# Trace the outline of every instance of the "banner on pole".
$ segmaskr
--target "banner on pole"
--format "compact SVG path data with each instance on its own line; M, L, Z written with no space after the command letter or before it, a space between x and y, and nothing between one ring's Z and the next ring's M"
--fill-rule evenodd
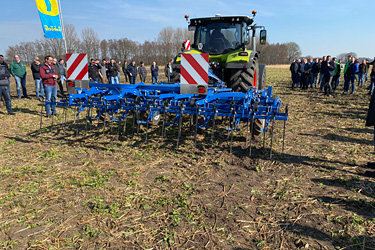
M57 0L35 0L39 13L45 38L50 38L63 39L63 35L62 30L60 19L58 3Z

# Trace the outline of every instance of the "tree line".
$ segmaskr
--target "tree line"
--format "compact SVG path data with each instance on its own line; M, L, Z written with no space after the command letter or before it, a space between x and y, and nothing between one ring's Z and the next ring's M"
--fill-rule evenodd
M67 52L70 53L87 53L89 59L100 59L104 58L108 59L112 58L117 61L134 60L137 62L142 61L147 65L151 65L154 60L161 63L166 63L169 59L174 57L178 52L181 52L182 44L183 40L193 40L193 33L188 31L187 29L167 27L162 29L159 33L157 38L153 41L146 40L142 43L125 38L117 39L100 39L97 33L91 28L87 28L83 29L79 36L73 24L64 24ZM16 53L24 62L30 64L35 56L42 58L46 55L51 55L57 58L65 59L65 49L64 40L60 39L47 39L43 37L32 42L22 42L16 45L8 47L6 51L6 59L11 61Z
M189 32L187 29L167 27L162 29L154 41L137 42L127 38L115 39L100 39L97 33L91 28L84 28L79 35L73 24L65 24L64 28L66 41L67 53L87 53L89 59L100 59L104 58L108 59L112 58L117 61L134 60L137 62L142 61L147 65L151 65L154 60L160 64L167 63L169 58L173 58L181 51L183 40L193 40L193 32ZM35 56L42 58L46 55L51 55L57 58L65 59L65 49L64 40L60 39L46 39L44 37L33 42L23 42L13 46L9 46L6 52L6 59L11 60L17 53L24 62L30 64ZM301 50L298 44L292 42L280 44L280 43L261 45L257 45L257 48L260 52L260 63L271 64L283 64L290 63L292 60L301 56Z

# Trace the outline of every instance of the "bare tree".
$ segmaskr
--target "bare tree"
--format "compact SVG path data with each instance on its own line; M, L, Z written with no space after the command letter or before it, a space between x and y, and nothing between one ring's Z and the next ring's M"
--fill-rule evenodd
M161 58L163 61L167 61L169 57L174 57L173 48L173 41L174 31L172 27L167 27L165 28L164 28L159 32L157 41L158 43L161 47Z
M292 62L293 58L294 59L300 58L302 53L300 48L298 44L294 42L287 42L289 43L285 43L287 50L287 57L289 62Z
M100 45L100 41L99 37L95 31L91 28L86 28L82 30L81 34L82 40L80 48L81 48L82 53L87 53L89 59L91 58L95 58L95 59L99 58Z
M70 24L65 24L64 27L65 36L67 47L67 52L69 53L73 53L78 52L79 46L81 42L75 29L74 25Z
M351 52L347 53L342 53L337 56L338 61L340 59L344 61L342 62L347 62L349 56L352 56L357 57L357 54L354 52Z
M107 58L108 58L108 44L107 39L106 41L105 39L101 41L100 44L100 54L102 59Z

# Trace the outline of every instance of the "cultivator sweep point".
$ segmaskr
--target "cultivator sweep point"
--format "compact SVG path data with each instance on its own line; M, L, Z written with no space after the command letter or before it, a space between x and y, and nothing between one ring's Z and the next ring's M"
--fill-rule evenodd
M263 137L270 129L271 122L271 157L272 155L273 124L277 120L284 121L283 144L284 149L285 126L288 116L287 106L285 112L280 112L281 99L272 95L273 87L269 87L265 90L249 89L247 93L235 92L225 87L220 80L215 85L208 87L206 95L194 94L180 94L180 83L170 84L163 83L148 85L143 83L131 84L107 84L89 83L89 89L80 89L80 94L70 94L68 98L64 98L54 104L63 108L62 124L65 133L65 128L67 108L72 108L76 110L74 117L74 124L79 116L86 110L86 130L91 130L93 121L97 119L99 131L99 121L103 120L103 136L110 122L112 132L114 122L118 124L117 138L120 134L120 124L123 123L122 133L126 132L127 118L132 117L132 135L139 132L140 126L146 126L145 142L147 143L149 126L155 126L161 122L161 137L166 137L166 127L173 126L178 128L176 144L179 148L184 117L190 117L190 124L194 129L194 144L197 144L197 129L211 128L211 147L215 137L216 121L219 116L230 121L226 129L230 138L230 151L232 151L233 133L240 130L240 123L247 123L246 140L246 148L249 140L249 156L252 152L252 140L255 134L263 133ZM256 128L256 124L262 124L261 126ZM76 136L79 133L77 125Z

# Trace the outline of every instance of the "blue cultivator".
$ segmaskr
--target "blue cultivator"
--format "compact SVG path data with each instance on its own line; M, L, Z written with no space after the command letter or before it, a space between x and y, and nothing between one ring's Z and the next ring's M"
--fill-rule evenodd
M288 115L288 107L284 113L280 113L281 100L272 96L273 87L269 87L265 90L250 89L247 93L234 92L230 89L223 87L221 80L218 85L206 88L207 94L180 94L180 83L170 84L147 85L142 82L134 85L124 84L105 84L89 83L90 89L81 89L81 94L71 94L68 99L64 99L57 102L57 106L64 107L64 121L66 121L66 107L75 107L77 111L75 118L79 116L81 112L87 111L86 118L89 122L86 123L86 130L89 123L91 130L92 121L96 119L103 119L103 135L106 127L106 119L112 122L118 122L118 135L120 128L120 123L124 122L124 129L125 133L128 116L132 116L133 131L138 133L140 125L146 126L146 143L148 139L148 127L162 122L162 137L165 136L167 126L178 126L177 148L179 146L181 134L182 121L184 117L190 117L190 124L194 123L194 144L197 140L197 128L211 128L211 147L213 142L215 130L215 120L219 117L225 117L229 118L228 135L231 141L230 148L232 152L233 132L238 130L241 122L247 123L246 148L250 137L249 153L251 156L252 141L254 134L263 132L264 137L272 122L271 133L271 155L272 151L273 125L275 120L284 120L283 145L284 150L285 125ZM175 117L169 122L171 115ZM262 126L256 128L257 124Z

